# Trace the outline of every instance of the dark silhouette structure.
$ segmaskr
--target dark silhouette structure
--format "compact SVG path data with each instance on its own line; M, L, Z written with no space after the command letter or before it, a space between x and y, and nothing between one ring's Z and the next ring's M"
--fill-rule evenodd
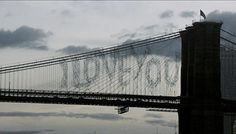
M179 111L179 134L223 134L223 116L222 111L217 109L221 107L221 103L220 76L220 31L222 23L210 22L195 22L192 27L187 27L185 31L180 32L182 40L182 57L181 80L181 96L189 98L187 102L183 100L180 103L188 105L184 109L180 108Z

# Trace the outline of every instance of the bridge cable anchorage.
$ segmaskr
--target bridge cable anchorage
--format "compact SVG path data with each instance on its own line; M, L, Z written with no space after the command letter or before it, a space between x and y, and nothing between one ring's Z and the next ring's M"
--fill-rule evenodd
M80 60L88 58L95 57L101 55L101 50L102 52L102 54L107 54L116 52L118 50L123 51L129 49L132 44L134 48L145 46L151 45L151 44L165 41L181 37L178 35L180 34L173 33L175 34L169 34L168 36L164 36L160 38L149 39L138 41L115 47L111 48L107 48L105 49L92 51L75 55L71 55L57 58L39 61L26 63L22 64L7 66L1 68L0 73L4 73L9 72L23 70L32 68L36 68L40 67L47 66L54 64L60 64L63 62L68 61L70 62L76 60Z

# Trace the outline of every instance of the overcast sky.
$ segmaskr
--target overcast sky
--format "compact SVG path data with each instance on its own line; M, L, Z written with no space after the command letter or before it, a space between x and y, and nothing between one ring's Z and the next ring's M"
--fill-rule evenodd
M79 52L120 43L129 39L142 38L162 33L175 31L183 28L187 25L191 25L192 21L199 21L199 10L202 9L209 18L224 21L224 27L234 33L236 33L236 2L232 1L169 1L114 1L110 2L106 1L85 1L81 2L75 1L39 1L33 2L23 1L19 2L13 1L0 1L0 57L1 65L11 63L51 56L60 55L64 53L69 54L71 49ZM70 106L58 105L46 105L16 104L0 103L0 134L63 134L67 133L76 134L90 134L94 133L103 134L119 134L124 133L128 134L155 133L157 126L159 131L165 134L174 133L174 127L177 117L177 113L170 113L148 112L143 109L135 109L131 108L131 112L123 115L117 115L113 107Z

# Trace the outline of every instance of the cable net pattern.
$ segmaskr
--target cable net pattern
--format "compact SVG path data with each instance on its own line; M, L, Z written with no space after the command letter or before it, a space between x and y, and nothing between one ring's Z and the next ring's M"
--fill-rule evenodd
M116 47L97 50L86 53L70 55L62 57L45 60L29 63L23 63L18 65L4 66L0 68L0 86L1 90L15 89L22 90L22 89L51 91L53 90L71 92L101 93L118 94L152 95L175 96L180 95L180 59L181 51L179 34L177 33L170 34L158 37L126 43Z
M236 100L236 61L236 45L235 40L236 42L236 36L230 32L227 31L223 29L220 30L222 30L221 35L221 47L220 51L221 69L221 86L222 96L223 98Z

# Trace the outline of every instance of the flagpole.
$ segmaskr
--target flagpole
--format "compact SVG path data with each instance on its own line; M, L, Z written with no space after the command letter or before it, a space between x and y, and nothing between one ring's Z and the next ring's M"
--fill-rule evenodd
M207 19L206 18L206 16L202 10L200 10L200 21L202 21L201 16L204 18L203 20Z

